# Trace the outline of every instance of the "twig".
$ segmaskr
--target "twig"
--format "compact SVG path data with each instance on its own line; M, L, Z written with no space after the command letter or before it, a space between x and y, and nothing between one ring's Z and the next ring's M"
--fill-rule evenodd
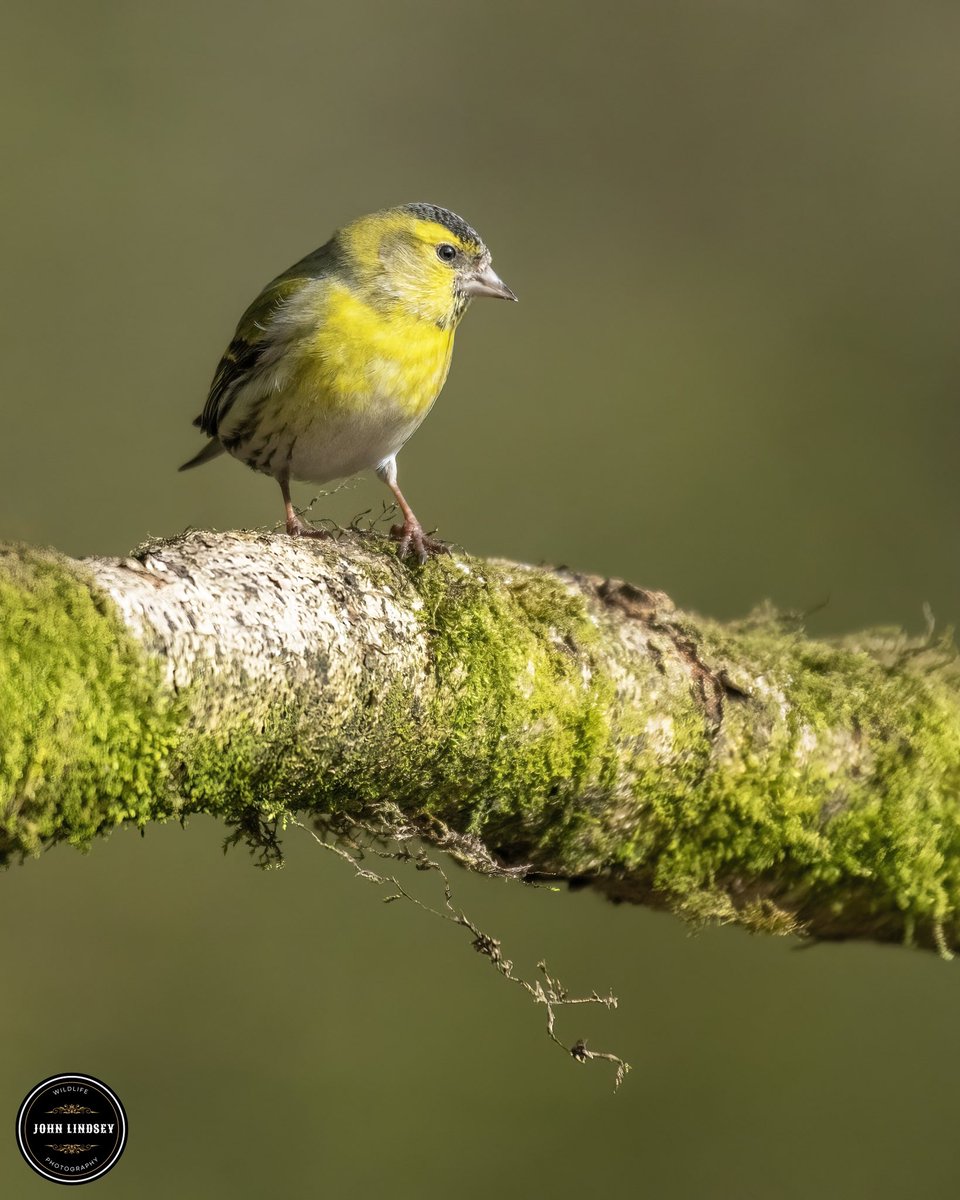
M573 997L542 961L536 964L544 979L531 982L514 973L512 961L503 956L500 941L483 932L464 912L454 905L452 888L448 876L439 863L428 856L421 844L412 853L404 844L420 835L410 824L391 830L390 837L400 848L392 850L374 845L361 846L350 831L342 829L335 832L338 839L347 843L350 849L329 841L290 814L287 822L305 831L322 847L351 864L358 877L379 885L389 884L396 890L384 898L384 903L406 900L432 915L466 929L473 935L472 947L488 958L503 978L519 986L537 1003L545 1006L547 1015L546 1029L550 1040L576 1061L606 1060L616 1067L614 1091L618 1089L631 1068L629 1063L611 1052L588 1049L585 1039L578 1039L573 1046L567 1046L556 1033L556 1010L561 1006L600 1004L609 1010L617 1008L618 1000L612 993L602 996L595 991L585 997ZM360 864L367 849L382 859L411 862L419 871L437 871L443 881L444 909L436 908L411 894L396 876L383 875ZM490 858L488 874L517 878L525 868L503 869ZM447 847L454 853L464 854L463 846L457 847L459 836L450 831ZM360 829L376 838L378 830L360 821L352 824L352 829ZM334 832L328 821L325 828Z

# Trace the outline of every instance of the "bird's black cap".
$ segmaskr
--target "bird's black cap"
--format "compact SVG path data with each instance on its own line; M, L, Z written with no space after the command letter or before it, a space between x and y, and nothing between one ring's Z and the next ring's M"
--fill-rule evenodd
M443 226L463 242L472 243L479 247L483 247L484 243L475 230L464 221L461 217L447 209L425 202L415 202L402 206L404 210L419 218L435 222Z

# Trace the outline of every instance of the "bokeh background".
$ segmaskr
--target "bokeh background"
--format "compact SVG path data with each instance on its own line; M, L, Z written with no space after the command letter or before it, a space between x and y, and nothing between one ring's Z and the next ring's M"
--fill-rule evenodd
M144 538L194 527L269 527L282 516L276 486L226 459L183 477L174 468L200 446L190 424L238 315L260 285L356 213L417 198L449 205L479 227L521 304L473 306L443 399L401 457L401 481L424 521L475 552L571 564L669 591L680 604L726 618L765 600L807 610L818 635L895 622L918 632L926 601L942 625L959 618L960 242L960 9L945 0L639 0L635 3L370 3L7 0L0 54L3 177L0 534L81 554L124 552ZM64 847L3 876L0 966L0 1193L28 1198L50 1189L21 1163L11 1132L19 1101L41 1077L71 1069L101 1075L125 1100L132 1128L126 1157L96 1188L106 1196L575 1196L625 1191L666 1200L955 1196L957 1187L958 967L918 953L856 945L810 949L718 929L693 937L674 919L575 895L455 878L458 899L527 972L542 955L574 990L614 988L621 1009L563 1016L562 1036L621 1051L636 1067L618 1096L604 1067L578 1067L547 1042L535 1007L499 979L458 930L382 896L304 836L288 838L285 871L257 872L242 852L220 853L222 830L199 819L188 826L119 833L84 857ZM385 489L369 479L323 500L313 512L343 521L381 504Z

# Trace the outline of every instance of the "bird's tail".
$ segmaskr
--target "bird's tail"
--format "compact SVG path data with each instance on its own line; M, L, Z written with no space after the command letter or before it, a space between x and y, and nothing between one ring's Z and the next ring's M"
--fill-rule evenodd
M182 471L201 465L210 461L224 452L224 448L222 444L218 439L214 437L192 458L177 468Z

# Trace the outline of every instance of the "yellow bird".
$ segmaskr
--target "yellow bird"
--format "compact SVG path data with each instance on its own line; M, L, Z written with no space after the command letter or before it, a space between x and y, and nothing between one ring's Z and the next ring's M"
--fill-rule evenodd
M291 505L290 479L324 484L372 467L393 492L404 521L390 530L402 559L413 549L421 563L445 547L426 535L397 484L396 455L429 412L446 380L457 326L474 295L517 300L491 267L491 256L478 234L455 213L428 203L413 203L360 217L268 284L245 312L215 374L203 412L194 422L211 440L182 470L208 462L225 450L254 469L277 478L283 494L287 532L292 536L328 536L304 524Z

